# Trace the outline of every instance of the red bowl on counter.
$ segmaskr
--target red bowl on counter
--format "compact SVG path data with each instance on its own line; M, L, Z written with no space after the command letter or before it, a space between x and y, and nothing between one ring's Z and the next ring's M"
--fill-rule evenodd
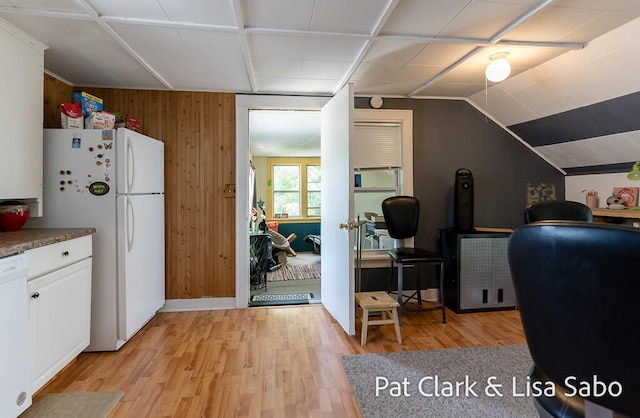
M7 232L17 231L22 228L29 218L29 213L28 206L24 204L0 205L0 231Z

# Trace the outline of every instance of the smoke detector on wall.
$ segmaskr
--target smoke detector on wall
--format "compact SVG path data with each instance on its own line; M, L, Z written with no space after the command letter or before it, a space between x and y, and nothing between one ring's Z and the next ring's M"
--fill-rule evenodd
M372 108L377 109L381 108L383 104L383 99L379 96L374 96L370 99L369 103Z

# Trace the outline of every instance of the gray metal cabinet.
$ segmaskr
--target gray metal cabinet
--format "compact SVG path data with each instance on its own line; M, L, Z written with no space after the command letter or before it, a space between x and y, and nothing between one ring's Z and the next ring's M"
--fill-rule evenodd
M516 308L516 299L508 264L507 251L509 233L468 233L463 234L449 233L448 238L449 243L445 250L445 255L449 260L449 267L445 287L445 298L449 307L459 313L490 310L511 309Z

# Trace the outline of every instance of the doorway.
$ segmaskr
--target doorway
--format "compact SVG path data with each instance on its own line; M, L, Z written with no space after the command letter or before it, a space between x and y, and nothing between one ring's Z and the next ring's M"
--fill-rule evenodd
M319 111L329 98L312 97L268 96L238 95L236 99L236 130L237 134L236 165L236 211L237 215L236 230L236 308L243 308L248 306L253 292L248 279L250 275L250 255L249 251L250 245L248 232L251 224L251 207L253 203L253 197L249 189L249 163L252 159L250 135L250 112L255 110L288 111ZM273 283L268 281L267 288L272 287L275 291L276 285L268 286ZM298 236L296 240L303 240L305 236ZM275 145L276 141L274 140L269 143ZM291 260L295 257L289 257L287 261ZM248 214L243 217L239 214ZM260 200L258 195L256 201Z
M320 255L313 251L314 247L308 240L310 234L320 234L321 189L320 164L321 127L320 120L320 111L291 109L249 109L250 194L253 208L250 260L250 306L266 306L320 303ZM259 244L266 238L270 238L271 249L262 252Z

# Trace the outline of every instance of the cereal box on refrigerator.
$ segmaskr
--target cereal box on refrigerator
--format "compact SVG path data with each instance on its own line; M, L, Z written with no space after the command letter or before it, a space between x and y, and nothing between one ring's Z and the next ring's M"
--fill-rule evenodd
M72 103L78 104L82 110L85 118L89 116L93 112L99 112L103 110L103 99L97 97L85 92L81 91L73 91L71 97Z

